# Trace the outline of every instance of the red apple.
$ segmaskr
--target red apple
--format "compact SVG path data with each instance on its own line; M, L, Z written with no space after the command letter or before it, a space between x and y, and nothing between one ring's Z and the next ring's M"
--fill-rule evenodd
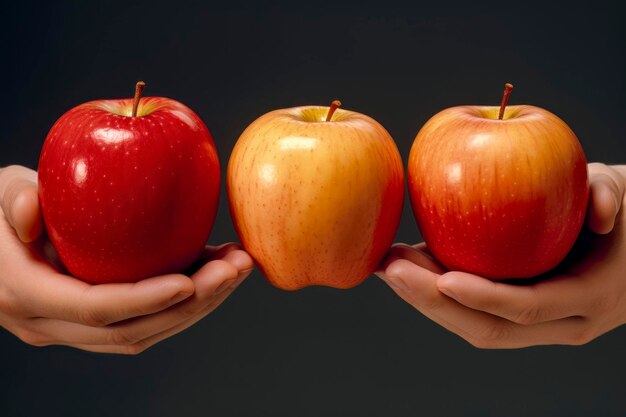
M132 282L151 276L179 271L189 266L202 252L213 225L219 198L220 172L218 157L214 143L206 126L192 110L175 100L159 97L139 98L143 83L138 83L135 99L101 100L81 104L64 114L51 128L43 147L39 163L40 202L47 232L62 261L72 275L91 283Z
M261 270L272 284L282 289L293 290L312 285L321 285L339 288L350 288L360 283L375 270L391 244L399 223L403 201L403 166L397 147L389 134L378 122L362 114L337 108L340 103L334 102L332 107L308 106L277 110L264 115L252 123L242 134L234 148L228 165L227 187L232 218L243 245L253 257Z
M505 107L512 86L507 84L505 97L500 108L487 106L464 106L449 108L433 116L418 133L410 153L408 167L409 192L416 220L425 241L433 255L448 269L473 273L493 279L533 277L552 269L565 257L578 236L585 216L588 200L588 181L586 159L582 148L575 134L561 119L544 109L527 105Z

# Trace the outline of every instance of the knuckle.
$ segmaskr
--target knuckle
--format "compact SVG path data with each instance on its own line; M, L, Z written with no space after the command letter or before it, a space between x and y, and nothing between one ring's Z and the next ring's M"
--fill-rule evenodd
M186 318L194 316L199 313L202 309L202 306L197 304L198 303L188 303L190 304L185 303L179 307L180 316L183 318Z
M96 310L86 309L82 309L78 314L78 320L79 322L91 327L105 327L108 323L104 315L100 312Z
M124 328L118 328L116 329L112 329L109 334L109 344L125 346L134 344L138 341L137 338Z
M539 308L539 306L535 304L531 304L521 309L514 317L513 321L519 324L526 325L531 325L537 323L541 321L544 314L543 310Z
M503 323L495 323L487 325L483 328L475 335L471 337L470 343L474 346L480 349L493 349L502 346L506 340L510 337L511 331L510 327Z
M395 256L399 259L393 259L389 264L386 269L386 275L393 277L406 277L410 273L411 265L409 261L400 257L396 252Z
M587 312L590 315L594 315L615 312L618 307L619 307L620 303L619 297L617 297L613 292L608 294L602 294L596 297L591 301Z
M17 190L16 189L14 196L14 201L16 202L20 201L21 202L34 202L33 200L37 195L35 191L31 188L21 188Z
M530 286L526 288L528 292L522 304L518 305L517 312L513 314L512 321L522 325L532 325L544 321L548 313L545 308L551 304L544 301L545 296L542 291L539 291L535 286Z
M16 316L21 312L21 308L20 304L16 302L14 297L6 290L0 290L0 311L10 316Z
M430 311L436 311L440 309L445 301L444 296L435 296L431 297L428 297L424 300L423 304L426 309Z

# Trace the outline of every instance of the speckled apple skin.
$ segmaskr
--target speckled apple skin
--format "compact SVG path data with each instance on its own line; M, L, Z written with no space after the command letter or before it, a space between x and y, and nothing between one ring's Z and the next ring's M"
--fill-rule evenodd
M220 171L217 153L210 133L198 116L186 106L171 99L147 97L141 99L138 117L129 117L132 100L100 100L79 105L66 113L54 124L45 141L39 163L39 196L47 232L63 263L72 275L91 283L130 282L157 275L181 271L197 259L205 246L214 222L218 204Z
M320 285L338 288L350 288L360 283L374 271L390 247L398 227L403 204L404 176L401 158L392 137L378 122L362 114L339 109L329 122L323 121L329 107L306 106L270 112L253 122L242 134L232 152L227 172L227 188L232 218L245 249L251 254L269 282L281 289L294 290L313 285Z
M496 119L499 108L486 106L463 106L447 109L432 117L419 132L411 149L408 165L408 187L415 217L423 237L433 255L448 269L469 272L493 279L534 277L552 269L564 258L574 243L581 229L587 208L589 190L586 158L576 135L561 119L546 110L532 106L508 106L503 120Z

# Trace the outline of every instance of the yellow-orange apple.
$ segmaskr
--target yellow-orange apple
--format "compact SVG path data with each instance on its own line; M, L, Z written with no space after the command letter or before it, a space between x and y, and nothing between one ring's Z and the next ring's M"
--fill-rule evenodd
M409 194L420 231L431 252L447 269L464 271L495 279L532 277L552 269L565 257L579 234L585 216L588 199L588 181L586 159L582 148L574 132L557 116L542 108L526 105L505 107L511 87L508 83L501 106L463 106L446 109L432 117L418 133L410 153L408 167Z
M336 108L341 104L336 101L330 106L305 106L273 111L258 118L243 132L232 152L227 171L227 189L232 218L243 245L272 284L282 289L293 290L312 285L321 285L339 288L350 288L360 283L376 269L392 242L399 223L403 202L403 165L397 148L389 133L377 122L364 114Z

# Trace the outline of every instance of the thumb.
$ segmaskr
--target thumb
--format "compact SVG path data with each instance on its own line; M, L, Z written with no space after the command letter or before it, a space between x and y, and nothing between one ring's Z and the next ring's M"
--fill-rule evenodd
M600 234L604 234L608 233L613 229L616 217L621 207L622 202L624 198L625 186L625 179L616 168L598 163L593 163L589 165L589 173L590 193L589 206L587 218L587 226L594 232Z
M0 204L5 217L10 225L14 228L19 238L24 242L31 242L35 240L42 234L43 226L38 196L37 172L22 166L10 166L0 170Z

